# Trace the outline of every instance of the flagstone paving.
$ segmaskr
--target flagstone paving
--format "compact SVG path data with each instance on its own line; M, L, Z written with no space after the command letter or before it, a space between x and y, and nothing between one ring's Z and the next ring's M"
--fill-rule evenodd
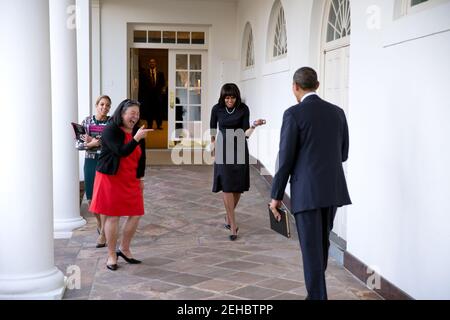
M74 232L70 240L55 240L55 264L64 272L71 273L69 266L78 266L81 271L81 289L67 289L63 299L138 299L192 300L207 299L231 300L235 299L304 300L306 295L299 244L293 221L290 228L294 231L291 239L287 239L271 230L268 224L267 207L270 192L267 184L255 169L251 169L251 190L243 195L236 212L239 235L237 241L231 242L228 237L230 232L223 227L225 212L220 194L211 193L212 166L152 166L147 169L145 181L145 203L146 215L142 218L132 246L134 256L144 262L139 265L131 265L119 258L119 269L113 272L105 268L107 248L96 249L95 244L97 236L95 218L87 212L87 204L83 201L82 212L88 222L86 226ZM327 275L329 298L349 300L366 299L381 299L378 295L367 288L334 260L330 259Z

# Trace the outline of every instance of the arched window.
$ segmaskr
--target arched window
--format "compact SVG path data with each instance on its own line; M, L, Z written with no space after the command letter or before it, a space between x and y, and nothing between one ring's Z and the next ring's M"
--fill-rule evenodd
M244 69L248 69L254 67L255 63L254 43L253 36L252 28L250 24L251 23L247 23L244 31L243 50L243 65Z
M331 0L328 18L327 33L326 42L331 42L351 35L351 26L350 5L349 0Z
M272 44L269 46L270 57L271 59L275 58L279 58L285 56L288 50L287 43L287 39L286 22L284 10L282 5L279 0L275 2L275 3L272 9L271 20L269 26L269 34L268 32L269 39L268 43Z
M420 11L429 9L435 6L448 2L450 0L397 0L395 3L395 12L393 17L398 18L406 15L413 14Z

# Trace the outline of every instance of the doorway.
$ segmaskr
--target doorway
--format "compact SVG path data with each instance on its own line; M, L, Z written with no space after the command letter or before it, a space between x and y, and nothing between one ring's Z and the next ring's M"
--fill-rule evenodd
M350 51L351 19L350 0L328 0L325 7L323 32L322 39L322 80L322 90L324 99L342 108L348 118L349 73ZM333 231L341 240L347 241L347 211L345 207L338 210L335 221ZM347 165L344 163L344 171L347 172Z
M168 116L169 134L169 148L181 147L186 148L203 149L203 138L202 123L204 119L206 95L205 89L207 57L206 51L200 50L169 50L169 111Z
M141 102L141 121L146 127L155 129L155 131L149 133L146 140L146 145L147 149L168 149L168 143L169 128L168 121L168 72L169 68L168 55L169 50L165 49L141 49L131 48L132 81L130 82L132 86L131 90L131 98ZM155 66L155 74L151 73L150 69L151 61Z

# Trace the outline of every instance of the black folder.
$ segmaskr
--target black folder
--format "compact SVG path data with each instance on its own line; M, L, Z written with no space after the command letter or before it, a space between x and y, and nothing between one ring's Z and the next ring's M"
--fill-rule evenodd
M75 137L76 139L81 141L80 135L81 136L86 134L86 132L85 128L81 125L77 123L71 122L71 124L73 128L75 135Z
M277 209L279 213L281 216L281 220L279 221L276 220L269 205L268 209L271 229L284 236L288 238L290 238L289 214L287 210L280 208Z

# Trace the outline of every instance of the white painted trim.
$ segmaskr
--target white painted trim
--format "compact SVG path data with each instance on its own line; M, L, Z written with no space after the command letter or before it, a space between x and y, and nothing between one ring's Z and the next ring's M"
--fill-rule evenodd
M426 6L427 10L421 10L413 14L408 14L400 19L396 19L386 23L386 25L382 30L382 43L385 48L401 44L405 42L413 41L417 39L445 32L450 32L450 21L448 18L450 14L450 0L445 0L446 3L441 3L441 0L437 3L432 3L428 6ZM405 38L404 34L408 34L408 38Z
M275 27L277 23L280 6L284 11L284 7L281 0L276 0L272 7L269 18L268 25L267 37L266 42L266 47L265 62L268 64L275 62L278 60L282 60L286 58L289 53L289 46L287 49L287 53L273 58L273 52L275 33ZM287 22L286 11L284 16L286 23L285 28L286 26L286 30L287 46L289 43L289 38L287 32ZM278 70L279 73L285 70Z
M321 39L320 60L320 64L318 73L319 75L319 81L325 79L325 58L326 52L338 49L343 47L350 46L351 36L348 36L331 42L327 42L327 35L329 15L331 7L331 0L326 0L323 11L322 16L322 26ZM324 92L321 90L324 88L321 84L318 91L319 95L323 96ZM352 7L352 2L350 0L350 11Z
M429 0L423 3L412 6L411 5L412 0L396 0L395 7L395 18L399 18L408 15L414 14L421 11L430 9L431 8L449 1L450 0Z
M165 24L154 23L150 24L136 24L128 23L129 46L132 48L149 49L168 49L191 50L208 50L210 41L209 42L210 31L211 25L207 25ZM161 43L134 43L134 31L138 30L143 31L171 31L175 32L179 31L186 32L205 32L205 44L183 44Z
M290 64L288 59L286 55L281 58L277 59L265 64L263 67L262 74L264 76L266 76L279 73L288 72L290 71Z

